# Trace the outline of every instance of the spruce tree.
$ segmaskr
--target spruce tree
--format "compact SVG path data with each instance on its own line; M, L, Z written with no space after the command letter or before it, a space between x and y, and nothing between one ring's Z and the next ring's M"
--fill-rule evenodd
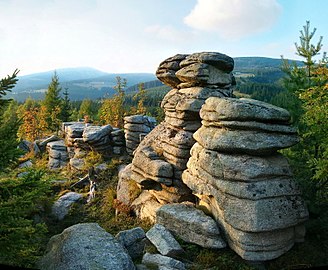
M51 81L45 94L45 98L43 102L43 103L46 108L47 115L46 120L48 124L48 128L52 131L56 131L58 130L61 116L61 112L62 100L60 96L60 93L62 89L59 82L59 78L56 72L55 71Z
M65 88L65 91L63 93L64 99L63 97L61 112L61 117L62 121L66 122L70 120L69 119L72 113L71 105L69 97L68 88Z
M2 99L15 85L18 79L17 78L18 70L15 70L12 75L0 80L0 171L2 171L10 165L14 163L18 158L21 153L17 148L18 144L17 134L17 130L19 125L18 119L16 114L17 104L15 102Z

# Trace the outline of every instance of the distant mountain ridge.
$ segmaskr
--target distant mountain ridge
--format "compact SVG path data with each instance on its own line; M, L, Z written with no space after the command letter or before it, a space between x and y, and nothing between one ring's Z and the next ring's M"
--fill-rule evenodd
M68 88L69 95L71 100L81 100L85 98L95 99L99 98L112 96L115 92L113 88L116 84L116 77L119 76L127 80L127 92L137 90L137 85L142 82L146 83L146 88L160 86L162 82L159 82L154 74L150 73L125 73L118 74L105 72L89 67L79 67L75 68L71 68L57 69L56 71L63 89ZM12 92L13 93L8 95L9 98L13 98L19 101L23 101L29 96L35 99L42 99L47 88L55 71L54 70L17 77L19 80ZM278 59L263 57L234 57L235 65L234 72L249 73L255 73L264 69L276 70L279 71L282 64L282 60ZM297 65L302 65L302 62L296 61Z

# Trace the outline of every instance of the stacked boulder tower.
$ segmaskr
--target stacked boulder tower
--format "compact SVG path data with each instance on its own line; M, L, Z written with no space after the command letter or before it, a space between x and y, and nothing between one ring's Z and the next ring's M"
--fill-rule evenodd
M172 88L163 99L161 105L165 113L165 119L144 138L134 152L132 163L120 172L119 185L121 190L128 190L131 182L141 190L137 197L123 198L140 218L148 218L153 221L160 220L163 206L168 204L175 205L182 202L191 202L206 213L214 217L225 237L229 246L246 261L264 261L276 258L288 251L295 243L303 241L305 233L304 223L308 218L308 212L287 160L278 150L293 146L299 140L296 131L290 124L290 114L286 110L257 100L234 98L233 91L235 80L232 73L234 62L229 56L220 53L205 52L188 55L176 55L167 59L160 64L156 74L161 81Z
M249 99L209 98L204 105L200 113L203 120L202 126L194 135L196 142L191 151L191 157L182 178L185 183L199 199L199 204L206 208L215 218L224 230L230 247L236 251L243 259L260 261L273 259L281 255L291 248L295 242L304 240L304 222L308 217L308 213L303 201L300 196L300 191L293 179L291 169L286 158L276 151L280 149L290 147L298 142L297 131L288 124L290 116L286 110L263 102Z
M195 142L193 134L201 125L201 119L198 113L208 97L232 97L232 91L235 81L231 72L234 64L233 59L226 55L218 53L210 53L206 52L187 55L178 55L168 58L160 64L156 74L161 81L172 88L163 99L161 105L165 113L165 120L153 129L143 140L134 152L134 157L131 165L127 166L123 175L128 175L130 179L138 184L142 190L142 194L130 205L140 217L148 217L154 221L156 215L155 211L162 205L184 201L195 201L190 189L182 182L181 177L190 156L190 150ZM126 177L122 177L121 181L127 181Z

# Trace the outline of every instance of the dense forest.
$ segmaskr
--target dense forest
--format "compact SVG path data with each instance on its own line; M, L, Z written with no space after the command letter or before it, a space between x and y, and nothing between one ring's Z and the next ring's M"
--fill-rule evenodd
M70 88L62 86L59 75L54 73L47 87L44 98L40 100L29 98L21 103L6 97L17 83L19 71L15 70L12 74L0 80L0 238L0 264L12 264L25 267L33 267L43 253L47 242L51 236L77 221L81 221L76 213L71 215L71 219L60 225L55 224L48 214L51 203L67 186L58 187L52 180L71 180L77 176L66 173L56 173L48 171L46 167L47 157L32 151L27 154L17 146L24 140L32 142L53 134L60 134L60 123L77 120L101 124L108 124L123 129L123 116L135 114L143 114L155 117L159 123L165 117L159 103L170 89L157 81L153 81L127 86L127 79L117 75L112 95L98 99L86 98L80 101L70 101ZM287 109L292 114L292 123L297 129L301 139L300 143L289 149L282 151L291 164L297 181L301 187L310 212L310 219L307 224L307 242L296 247L290 253L270 263L269 269L279 269L288 265L305 265L328 264L325 251L328 247L328 121L328 60L325 53L321 55L320 60L316 60L322 49L322 38L313 45L313 39L316 29L312 30L308 21L301 32L300 41L296 45L296 54L303 58L303 62L292 62L281 58L279 67L258 68L258 62L242 59L249 65L242 69L238 68L238 60L236 64L235 75L237 84L234 90L236 97L245 97L261 100ZM84 220L98 222L111 231L116 232L119 228L132 226L137 223L128 216L115 217L115 191L113 187L104 185L106 190L95 203L86 207ZM205 267L217 255L190 248L190 252L201 253L197 258ZM223 269L236 268L232 255L223 254L220 262ZM106 177L115 178L118 161L113 161L112 169ZM28 160L33 160L34 166L27 169L19 165ZM89 156L90 165L99 162L100 157Z

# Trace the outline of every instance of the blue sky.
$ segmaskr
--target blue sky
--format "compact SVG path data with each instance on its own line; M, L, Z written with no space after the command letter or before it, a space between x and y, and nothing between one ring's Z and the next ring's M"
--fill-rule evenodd
M111 73L148 72L154 73L159 63L166 58L179 53L190 53L204 51L217 51L234 57L243 56L263 56L277 58L283 55L287 58L299 59L295 54L294 42L299 40L299 31L308 19L311 23L311 27L317 27L314 42L323 36L323 51L328 51L328 21L326 12L328 4L327 0L114 0L0 0L0 78L18 68L21 75L67 67L89 66Z

